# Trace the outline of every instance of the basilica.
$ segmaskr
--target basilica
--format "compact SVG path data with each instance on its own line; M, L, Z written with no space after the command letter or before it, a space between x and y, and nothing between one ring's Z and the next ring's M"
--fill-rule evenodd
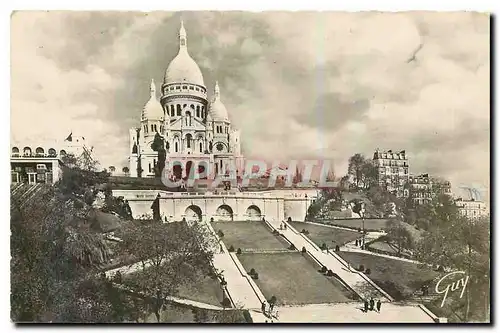
M217 81L210 102L201 70L188 52L186 31L182 22L179 32L179 50L177 55L170 63L166 69L158 100L156 83L151 80L150 93L150 98L143 108L140 120L140 127L130 128L130 145L129 149L130 177L155 177L155 168L158 162L158 152L151 147L157 133L163 139L166 156L164 172L174 179L184 179L192 174L193 168L197 168L202 178L215 176L219 174L226 174L231 167L239 169L243 162L240 145L240 132L232 127L226 108L222 102L220 89Z

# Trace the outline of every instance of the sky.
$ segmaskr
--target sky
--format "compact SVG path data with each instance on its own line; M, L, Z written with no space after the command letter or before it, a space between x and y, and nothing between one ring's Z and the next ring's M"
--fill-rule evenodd
M119 170L127 164L129 128L139 125L141 110L149 98L149 85L152 78L160 85L167 67L178 51L178 31L182 17L187 32L189 53L201 68L208 91L212 92L216 79L220 82L221 98L228 110L233 126L241 130L242 151L246 157L265 160L316 159L331 159L339 176L345 173L349 156L357 152L371 158L375 149L408 152L411 174L427 173L450 180L455 188L463 186L488 187L490 178L490 23L488 14L466 12L444 13L422 12L385 13L373 12L346 13L338 12L206 12L15 12L11 18L11 137L17 140L40 137L62 140L71 132L87 137L103 167L114 166Z

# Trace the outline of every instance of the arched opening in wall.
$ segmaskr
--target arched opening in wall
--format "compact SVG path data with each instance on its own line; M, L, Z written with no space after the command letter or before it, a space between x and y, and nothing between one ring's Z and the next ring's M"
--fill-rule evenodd
M54 148L50 148L48 151L48 155L51 157L55 157L57 154L56 150Z
M31 156L32 152L30 147L24 147L23 151L23 155L26 156Z
M191 148L192 135L191 134L187 134L186 137L186 146L187 148Z
M13 147L12 150L12 156L19 156L19 148L17 147Z
M225 204L220 206L219 206L216 211L216 218L215 216L216 221L233 221L233 211L231 207Z
M179 152L178 142L175 142L175 152Z
M200 222L202 219L202 211L200 207L196 205L191 205L185 209L185 218L187 222Z
M199 142L199 152L202 153L203 151L203 146L202 142Z
M253 205L252 205L248 207L246 211L247 220L252 221L257 221L261 220L261 215L262 217L261 211L257 206Z
M193 175L191 175L191 171L193 162L192 161L188 161L186 164L186 177L187 179L195 177L194 176L194 172Z
M181 105L179 104L177 104L177 116L181 116L181 111L182 113Z
M199 104L196 108L196 117L198 117L199 119L200 115L200 107Z
M60 156L62 157L66 155L68 153L64 150L60 150Z
M191 126L191 114L188 110L188 112L186 112L186 126Z
M181 179L182 175L182 166L180 164L176 164L174 163L172 170L174 176L176 180L177 180Z
M207 162L203 161L200 161L198 165L198 171L200 179L207 179L208 175L207 174L208 170L208 166Z

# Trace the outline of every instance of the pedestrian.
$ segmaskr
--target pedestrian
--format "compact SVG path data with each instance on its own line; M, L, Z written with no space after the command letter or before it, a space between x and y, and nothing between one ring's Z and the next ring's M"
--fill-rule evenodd
M287 230L287 226L285 222L284 227L284 229Z
M365 300L364 303L364 311L365 313L368 312L368 307L369 305L367 300Z
M274 303L270 303L269 313L271 314L273 310L274 306Z
M369 304L370 302L370 311L374 310L374 307L375 303L373 299L374 298L371 298Z
M355 242L355 246L358 246L358 240L356 238Z
M376 305L377 311L378 312L380 313L381 306L381 302L382 301L378 300Z
M261 307L262 313L265 315L266 314L265 309L266 311L266 306L265 302L262 302Z
M223 247L221 243L220 248L220 253L223 253Z

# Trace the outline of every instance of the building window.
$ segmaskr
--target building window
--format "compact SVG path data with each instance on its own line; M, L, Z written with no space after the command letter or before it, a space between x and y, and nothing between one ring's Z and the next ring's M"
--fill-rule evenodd
M195 89L191 86L189 86L190 91L191 90L193 90Z
M19 156L19 148L15 147L13 147L12 150L12 155L15 156Z
M30 147L25 147L23 150L23 155L26 156L31 156L32 152Z
M175 142L175 152L178 152L178 142Z
M188 89L187 86L182 86L182 89Z
M182 88L180 86L176 86L176 89L179 90Z
M194 89L197 91L199 91L199 88L197 87Z
M155 125L151 124L151 131L154 132L155 128L154 130L154 126Z
M175 115L175 110L174 105L171 105L170 108L170 115L173 116Z
M201 154L203 151L202 147L203 148L202 142L200 142L199 145L199 150Z
M58 154L57 153L55 149L54 148L50 148L48 151L49 156L54 157Z
M151 163L149 163L149 173L151 173L152 172Z
M181 116L181 105L179 104L177 104L177 116Z
M191 148L191 142L192 138L191 134L187 134L186 137L186 144L187 148Z

